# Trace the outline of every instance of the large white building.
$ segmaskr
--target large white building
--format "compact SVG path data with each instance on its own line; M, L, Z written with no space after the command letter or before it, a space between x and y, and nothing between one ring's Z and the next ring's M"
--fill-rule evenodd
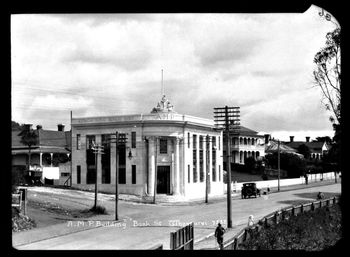
M215 129L214 120L179 114L174 111L173 107L164 95L158 105L148 114L126 115L100 117L72 118L72 187L94 189L96 173L95 156L89 148L93 142L104 146L104 154L97 156L97 179L100 191L109 192L115 192L115 186L117 167L116 162L117 158L115 138L116 132L127 138L126 143L119 147L119 168L118 172L119 181L118 185L120 193L140 196L146 199L153 198L154 195L184 200L204 198L206 193L206 178L208 173L209 196L223 195L224 191L222 159L223 153L222 144L223 140L222 131Z

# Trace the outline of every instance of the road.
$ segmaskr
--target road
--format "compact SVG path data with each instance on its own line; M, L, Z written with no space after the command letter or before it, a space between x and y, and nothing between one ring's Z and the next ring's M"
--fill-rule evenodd
M218 220L226 227L226 200L221 200L207 204L180 205L163 205L141 204L120 201L119 208L120 223L113 222L114 216L114 197L111 195L99 194L99 204L105 206L110 215L99 216L97 219L84 222L78 220L64 222L61 226L76 228L83 225L84 230L32 243L14 246L18 249L140 249L147 249L156 244L163 244L164 249L169 249L170 233L190 222L195 222L195 242L214 231ZM241 227L246 224L249 215L254 215L256 221L266 215L280 208L286 207L303 201L308 202L314 200L319 191L325 192L326 197L341 193L341 184L339 183L289 191L285 191L256 198L246 199L236 198L232 200L232 213L233 227ZM65 190L38 188L32 188L27 195L31 199L38 198L42 201L58 202L62 207L74 208L82 210L93 206L94 193L69 190Z

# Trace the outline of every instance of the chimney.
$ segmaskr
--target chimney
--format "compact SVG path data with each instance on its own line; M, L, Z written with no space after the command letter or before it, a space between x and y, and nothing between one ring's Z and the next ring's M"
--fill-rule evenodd
M290 136L290 142L293 142L294 140L294 136Z
M63 124L59 124L57 125L58 127L58 131L64 131L64 129L65 125Z
M41 130L42 129L42 125L38 125L36 126L37 130Z
M264 135L265 137L265 144L268 144L270 140L271 135L270 134L266 134Z
M308 137L310 136L306 137L306 142L309 142L310 141L310 137Z

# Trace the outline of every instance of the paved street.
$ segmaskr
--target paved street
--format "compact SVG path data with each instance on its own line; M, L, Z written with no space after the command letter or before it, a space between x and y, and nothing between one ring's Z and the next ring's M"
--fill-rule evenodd
M179 205L163 204L158 205L133 203L120 201L119 208L119 214L120 222L113 222L114 216L114 195L99 194L99 204L105 206L110 214L91 218L85 221L76 220L64 222L50 227L33 229L34 230L13 234L14 246L18 249L147 249L154 245L161 243L165 249L169 249L170 233L190 222L195 222L195 243L213 232L219 220L226 228L226 200L224 199L206 204L200 203ZM265 215L278 209L294 204L298 201L310 201L315 200L317 192L321 191L330 196L341 192L341 183L306 188L290 191L283 191L258 198L242 199L236 196L232 202L232 210L233 228L237 230L245 226L249 215L254 215L256 221ZM29 198L39 197L43 201L57 202L63 207L67 207L79 209L86 209L93 205L94 193L70 190L56 189L34 188L29 191ZM195 244L195 249L214 247L216 242L211 238ZM28 238L41 241L25 244L30 241Z

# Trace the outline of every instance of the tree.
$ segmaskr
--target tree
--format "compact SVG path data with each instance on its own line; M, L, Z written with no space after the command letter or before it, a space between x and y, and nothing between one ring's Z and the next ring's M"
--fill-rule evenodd
M14 130L22 130L24 126L22 125L24 124L19 124L19 123L15 121L11 121L11 129Z
M334 31L327 33L326 38L326 46L316 53L314 60L316 67L313 73L314 77L315 84L321 89L323 98L323 103L327 110L331 111L330 121L334 124L341 124L340 99L340 86L341 82L340 71L340 28L336 28Z
M302 144L298 147L297 151L299 151L297 152L303 155L305 159L309 159L310 158L310 154L311 154L310 150L308 146L304 144Z
M313 140L313 142L325 142L330 145L331 143L332 145L332 139L328 136L324 136L322 137L316 137L316 140Z
M35 130L28 128L25 127L21 132L19 135L21 136L21 138L20 142L24 145L28 146L28 153L29 157L28 162L28 169L30 168L31 160L31 152L32 146L37 145L38 143L38 136Z

